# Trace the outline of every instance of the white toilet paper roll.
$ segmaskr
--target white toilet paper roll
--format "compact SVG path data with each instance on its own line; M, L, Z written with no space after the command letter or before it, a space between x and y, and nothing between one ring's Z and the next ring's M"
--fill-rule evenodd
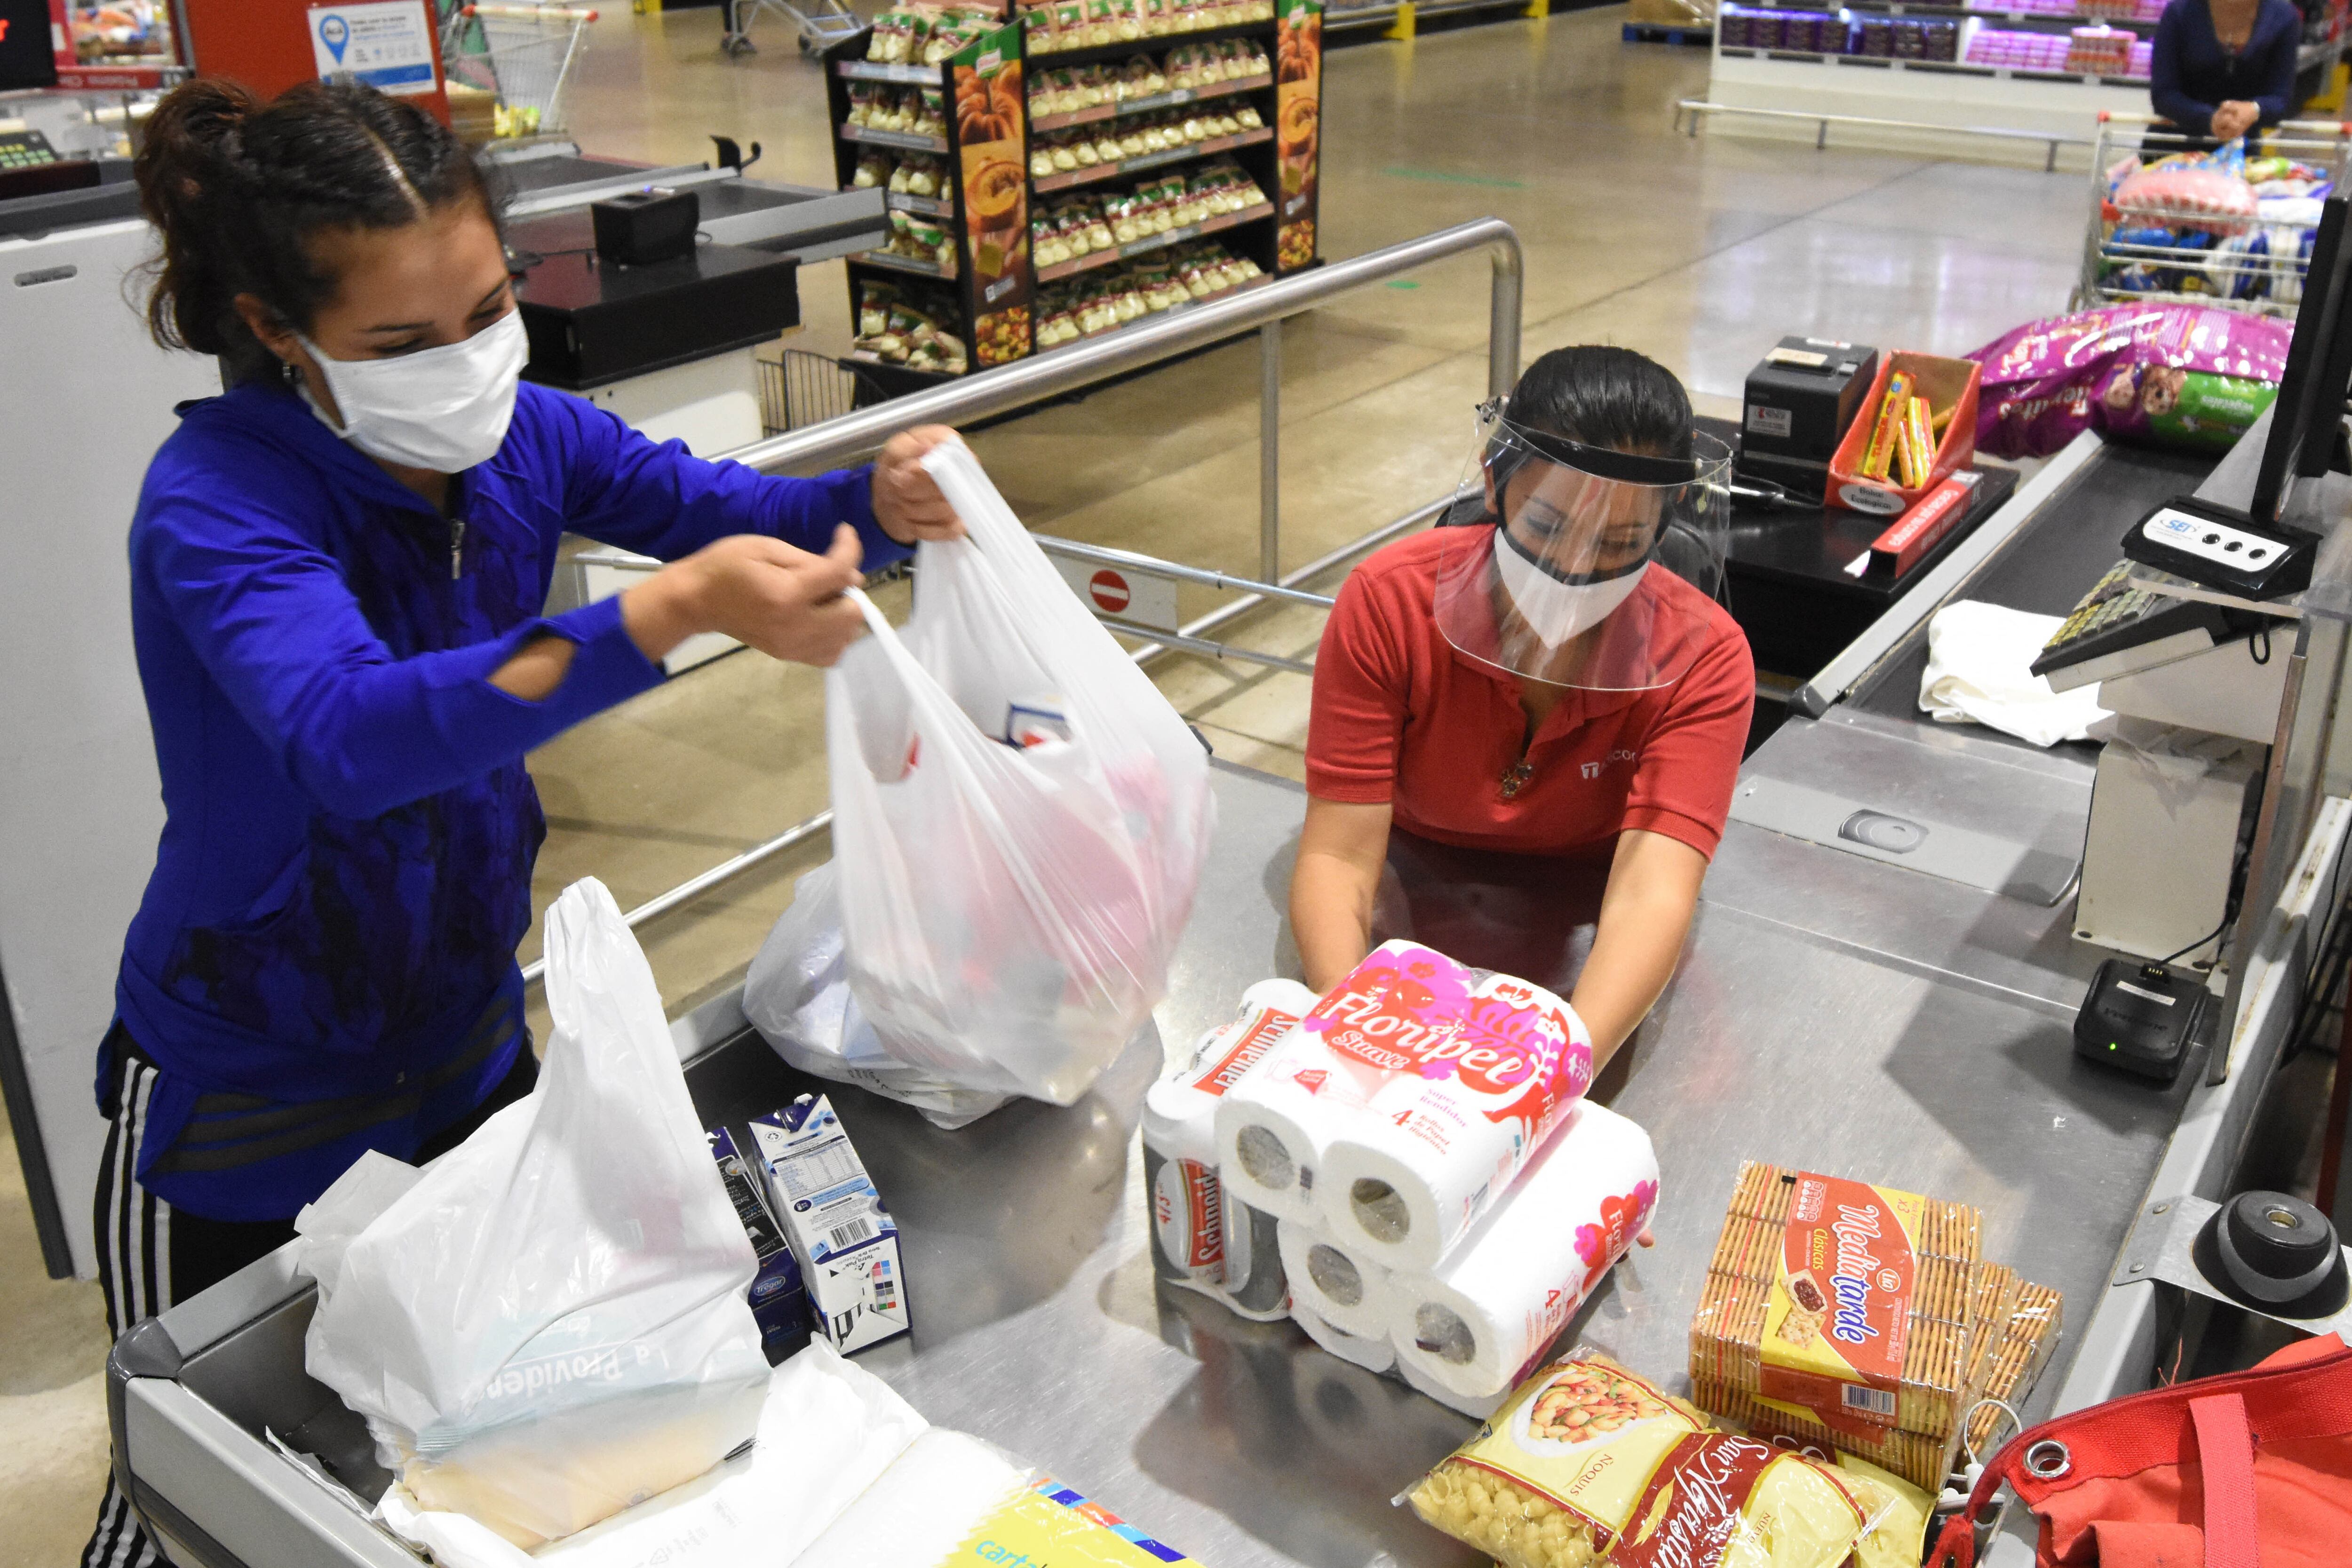
M1313 993L1294 982L1274 979L1248 988L1235 1020L1203 1036L1191 1054L1148 1090L1142 1117L1147 1199L1150 1206L1154 1273L1175 1286L1199 1290L1248 1319L1268 1321L1286 1315L1288 1298L1271 1215L1251 1209L1223 1184L1216 1164L1214 1114L1227 1091L1248 1078L1317 999Z
M1392 1277L1389 1326L1402 1364L1458 1394L1476 1398L1508 1393L1627 1249L1656 1204L1658 1168L1650 1138L1637 1124L1599 1105L1580 1103L1502 1202L1492 1208L1433 1275Z
M932 1427L917 1439L809 1547L791 1561L793 1568L928 1568L947 1563L961 1552L976 1526L1027 1487L1031 1475L983 1443L960 1433Z
M1398 1364L1395 1348L1385 1334L1373 1338L1361 1337L1339 1330L1312 1311L1294 1305L1291 1317L1318 1346L1342 1360L1373 1373L1387 1373Z
M1277 1226L1280 1252L1296 1310L1301 1308L1345 1332L1365 1338L1386 1338L1394 1317L1394 1297L1387 1271L1318 1228L1282 1220Z
M1318 1172L1318 1204L1332 1233L1396 1271L1430 1271L1507 1189L1590 1086L1593 1049L1588 1029L1565 1001L1540 987L1508 975L1475 976L1465 997L1440 999L1431 1011L1450 1019L1455 1032L1420 1071L1397 1074L1374 1095L1370 1110L1327 1141ZM1345 1007L1344 986L1323 1004L1325 1011ZM1345 1046L1346 1033L1332 1027L1325 1037Z
M1409 1387L1454 1411L1479 1421L1487 1420L1509 1397L1510 1390L1482 1397L1467 1396L1455 1392L1400 1358L1393 1371Z

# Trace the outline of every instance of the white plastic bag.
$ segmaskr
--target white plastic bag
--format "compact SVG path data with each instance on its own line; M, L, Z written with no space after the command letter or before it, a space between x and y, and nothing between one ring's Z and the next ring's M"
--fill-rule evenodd
M831 1081L851 1084L918 1109L932 1123L949 1131L964 1126L1004 1104L1007 1095L962 1088L921 1068L902 1064L885 1051L850 992L835 863L828 862L802 876L792 904L779 919L751 965L742 988L745 1016L785 1061L801 1070Z
M745 1295L757 1262L704 1142L649 968L608 891L592 878L568 888L546 916L546 993L553 1027L538 1086L396 1195L379 1163L362 1162L296 1219L306 1244L297 1261L321 1287L305 1346L307 1369L368 1420L380 1457L422 1509L463 1514L522 1547L566 1535L707 1471L754 1434L769 1372Z
M854 646L827 678L827 727L838 884L851 990L888 1055L963 1087L1073 1103L1137 1031L1165 991L1168 965L1188 915L1214 819L1204 752L1178 715L1070 591L961 443L941 444L924 461L971 531L969 539L919 547L917 610L902 634L860 596L873 635ZM1071 736L1019 750L1002 742L1013 704L1059 709Z
M922 1416L882 1382L816 1341L775 1369L767 1384L754 1447L700 1477L529 1554L465 1516L421 1510L397 1483L386 1492L378 1512L396 1535L428 1551L443 1568L530 1568L534 1563L572 1568L739 1568L751 1563L788 1564L822 1534L929 1427Z

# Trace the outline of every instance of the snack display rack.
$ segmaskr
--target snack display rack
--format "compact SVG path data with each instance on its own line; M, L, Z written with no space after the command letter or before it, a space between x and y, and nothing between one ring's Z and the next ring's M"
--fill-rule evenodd
M874 26L824 50L837 177L844 189L884 184L894 229L885 247L846 258L861 396L898 394L1115 331L1141 318L1192 308L1316 262L1322 0L1237 0L1216 5L1171 0L1069 0L1007 20L963 6L945 13L886 12Z

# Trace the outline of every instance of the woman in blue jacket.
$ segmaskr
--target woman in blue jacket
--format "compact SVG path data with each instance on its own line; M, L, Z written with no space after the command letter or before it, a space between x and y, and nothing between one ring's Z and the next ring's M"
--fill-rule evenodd
M920 539L961 531L918 459L944 430L899 437L873 468L783 479L654 443L583 400L518 382L527 354L489 191L464 147L426 114L362 87L301 86L267 106L238 87L199 79L170 94L151 121L136 174L163 248L148 314L159 342L220 356L233 389L190 406L150 466L130 535L135 650L153 730L167 819L118 973L118 1016L99 1051L97 1094L111 1126L95 1205L101 1281L117 1333L285 1242L294 1215L367 1149L420 1161L456 1142L534 1080L514 951L530 925L530 870L545 827L524 755L572 724L662 681L659 658L690 635L721 630L776 658L827 666L862 629L842 591ZM543 617L560 535L568 530L671 563L616 598ZM85 1562L108 1568L153 1562L153 1548L111 1488Z
M2287 0L2171 0L2160 19L2152 47L2151 100L2154 112L2192 135L2223 143L2283 121L2291 110L2296 64L2304 22L2301 13Z

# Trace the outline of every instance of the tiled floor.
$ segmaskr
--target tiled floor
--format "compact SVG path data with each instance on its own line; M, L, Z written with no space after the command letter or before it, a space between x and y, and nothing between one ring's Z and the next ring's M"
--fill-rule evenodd
M1964 352L2027 318L2063 309L2083 222L2080 178L1673 132L1671 102L1705 89L1705 52L1619 42L1620 7L1335 50L1327 59L1323 251L1339 258L1488 213L1510 219L1527 246L1525 354L1589 340L1634 345L1682 373L1708 412L1732 411L1746 371L1781 333L1802 331L1890 346ZM551 826L537 879L542 903L577 876L602 876L625 906L647 899L820 809L825 792L817 679L739 653L570 732L532 759ZM1486 264L1473 258L1354 294L1290 323L1284 346L1283 554L1294 565L1433 499L1461 474L1486 363ZM1041 530L1242 572L1256 558L1256 352L1242 344L976 436L973 443L1025 521ZM813 184L831 180L820 79L771 24L757 58L723 61L709 9L640 19L615 3L594 29L571 114L575 134L591 152L675 163L707 156L710 132L765 143L758 174ZM42 1280L9 1150L0 1153L0 1568L62 1568L80 1542L102 1478L101 1326L94 1287ZM731 984L789 897L794 878L827 853L821 839L649 924L640 931L674 1009ZM1186 657L1156 667L1161 686L1229 759L1297 776L1308 689L1303 677ZM803 348L846 346L846 295L836 266L804 274ZM1305 658L1319 629L1312 614L1284 611L1238 633L1249 645ZM1215 595L1186 591L1184 614L1201 614Z

